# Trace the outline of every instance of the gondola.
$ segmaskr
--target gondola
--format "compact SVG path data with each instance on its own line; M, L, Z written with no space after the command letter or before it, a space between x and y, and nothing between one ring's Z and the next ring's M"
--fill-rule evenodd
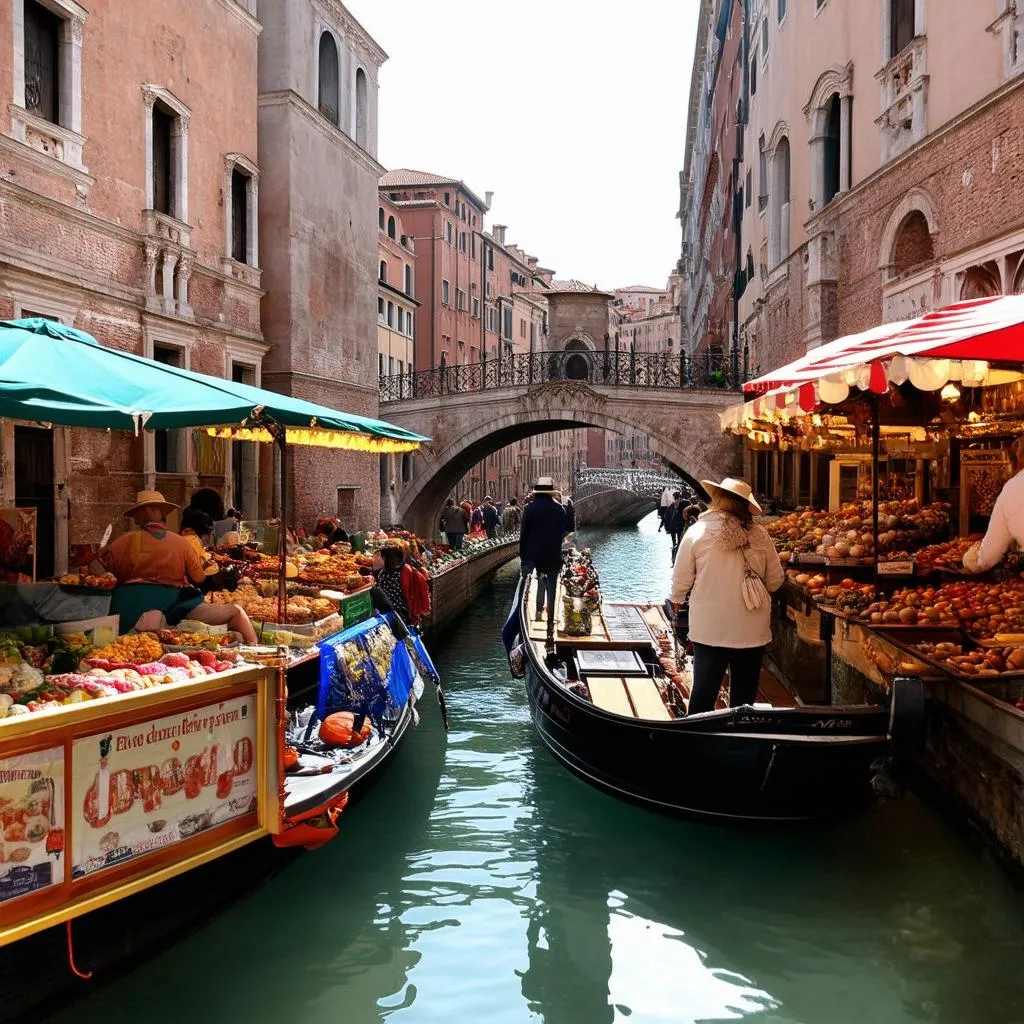
M873 766L890 751L891 718L900 721L922 698L909 681L898 681L890 709L879 705L803 706L776 683L769 701L686 716L687 686L671 679L661 665L667 642L674 647L673 626L661 605L605 604L594 616L593 632L584 638L566 635L560 616L552 647L546 642L546 623L529 618L533 580L522 580L502 636L513 672L524 677L533 721L544 744L555 757L584 780L613 795L663 812L736 821L795 821L832 815L870 797Z

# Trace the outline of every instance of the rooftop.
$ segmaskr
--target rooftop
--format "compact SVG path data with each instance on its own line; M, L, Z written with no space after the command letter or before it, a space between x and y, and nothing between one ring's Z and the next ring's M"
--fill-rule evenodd
M398 168L386 172L379 180L379 188L384 191L399 188L412 188L428 186L442 186L447 185L455 187L465 193L479 209L486 212L490 207L482 200L460 179L409 168Z

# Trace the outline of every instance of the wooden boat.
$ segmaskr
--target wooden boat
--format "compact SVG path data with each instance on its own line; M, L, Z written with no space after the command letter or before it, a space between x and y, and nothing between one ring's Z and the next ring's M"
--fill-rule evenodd
M531 714L541 739L554 756L583 779L613 795L667 812L749 821L793 821L832 814L869 795L872 764L889 750L890 710L879 705L809 706L801 704L765 672L757 704L685 716L688 684L674 682L663 669L658 656L672 640L672 627L660 605L605 604L594 617L590 636L568 636L560 613L552 650L547 647L545 622L530 620L533 579L520 584L503 637L507 650L522 649L510 662L523 664Z

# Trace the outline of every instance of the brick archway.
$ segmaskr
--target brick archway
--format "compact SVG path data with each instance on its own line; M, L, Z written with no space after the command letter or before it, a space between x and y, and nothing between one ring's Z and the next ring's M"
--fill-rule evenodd
M537 386L451 396L444 399L407 402L387 413L390 421L431 436L432 440L414 455L412 478L394 494L391 509L384 501L381 519L432 537L441 507L462 475L486 456L518 440L546 432L590 426L620 432L629 428L645 430L654 449L676 472L699 488L699 480L740 473L741 448L737 439L719 432L718 414L738 399L734 393L682 392L667 402L665 392L642 393L633 388L592 386L565 380Z

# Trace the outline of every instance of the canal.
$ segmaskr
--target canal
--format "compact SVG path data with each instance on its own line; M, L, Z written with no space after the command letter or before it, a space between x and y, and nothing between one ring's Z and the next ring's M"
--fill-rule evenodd
M615 801L576 780L555 763L535 738L521 684L510 679L498 637L515 581L511 565L438 647L453 729L445 736L431 694L421 703L422 722L376 787L343 817L342 835L321 851L302 856L260 889L163 954L108 982L52 1020L71 1022L289 1021L404 1022L411 1024L575 1024L752 1021L762 1024L921 1024L1011 1024L1024 1021L1024 898L985 857L912 796L865 809L836 824L775 830L736 829L669 819ZM608 598L640 598L667 592L668 542L650 519L634 531L589 532Z

